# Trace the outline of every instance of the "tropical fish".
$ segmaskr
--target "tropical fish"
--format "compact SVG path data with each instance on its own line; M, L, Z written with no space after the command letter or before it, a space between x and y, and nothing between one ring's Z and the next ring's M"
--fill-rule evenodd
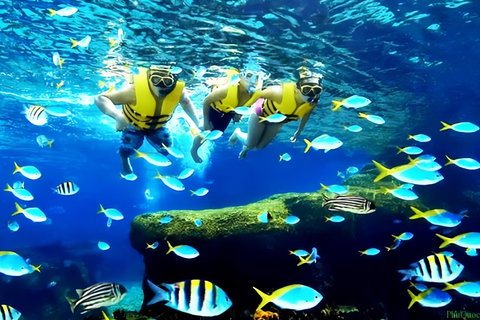
M65 296L70 305L73 314L77 308L82 308L80 314L83 314L87 312L98 308L111 306L119 302L123 299L127 292L126 288L123 285L114 283L98 283L82 290L78 288L76 291L79 297L77 300L68 296Z
M479 249L480 247L480 233L476 232L468 232L470 233L466 233L458 235L452 238L449 238L445 236L439 234L435 234L444 241L440 246L439 248L442 248L449 245L450 244L455 244L461 247L468 248L472 248Z
M184 158L184 154L178 149L173 147L167 147L166 145L162 143L163 148L165 148L169 154L175 157L176 158Z
M159 287L148 280L148 284L155 296L147 303L147 306L166 301L165 305L175 310L196 316L203 317L210 317L217 316L223 313L231 307L232 303L230 299L222 289L209 281L193 279L171 284L162 283Z
M363 130L363 128L357 125L352 125L347 127L345 126L344 125L344 129L349 131L352 132L357 133Z
M478 256L478 254L475 248L467 248L466 251L465 251L468 256Z
M195 258L199 256L199 252L194 248L190 246L186 245L178 245L174 247L172 247L168 240L167 244L169 248L166 254L168 254L173 251L176 255L186 259L191 259Z
M183 191L185 188L181 181L180 182L177 178L169 176L162 176L157 170L157 175L153 178L160 179L161 179L164 184L170 188L176 191Z
M223 135L223 131L219 130L212 130L214 131L209 131L202 133L204 134L204 138L201 141L201 143L203 143L207 140L211 141L215 140L219 138Z
M389 189L385 187L380 187L381 192L385 194L389 193L398 198L403 200L410 201L418 199L418 197L413 191L408 189L409 188L404 188L400 186L393 189Z
M27 166L19 167L14 161L15 169L13 173L14 174L18 172L19 172L24 176L32 180L35 180L41 177L41 173L40 172L36 167L32 166Z
M332 211L336 211L349 212L360 214L366 214L374 212L376 208L373 202L362 197L356 196L337 196L332 199L328 198L325 194L322 194L324 201L322 207L328 207L328 210Z
M374 182L377 182L390 175L393 175L402 172L415 166L415 161L411 161L408 163L403 165L397 166L391 169L388 168L383 166L379 163L374 160L372 160L375 166L379 169L380 173L374 180Z
M45 110L48 114L59 117L64 117L68 116L72 114L69 110L63 107L55 106L48 106L50 107L46 107Z
M279 156L279 162L283 160L283 161L287 161L287 162L291 160L291 156L287 153L285 153Z
M339 110L342 106L346 108L351 108L356 109L364 107L370 104L371 102L372 101L367 98L356 95L354 95L340 101L338 100L333 100L332 103L333 105L332 110L335 111Z
M50 140L44 135L39 135L36 139L36 140L40 147L42 147L42 148L48 145L51 149L51 147L54 141L54 139Z
M57 90L61 88L64 84L64 82L62 79L60 82L56 84Z
M41 126L47 123L48 119L48 117L44 107L38 105L28 106L28 108L25 104L24 107L25 111L24 112L26 117L29 122L35 125L40 126Z
M262 213L257 216L260 222L263 223L268 223L272 218L271 214L265 210Z
M72 195L76 194L79 190L79 188L75 183L71 182L65 182L55 187L57 188L53 188L53 191L58 194L63 195Z
M78 11L78 9L74 7L66 7L59 10L48 9L50 13L50 16L58 15L59 16L65 17L70 16L74 14Z
M14 232L18 231L20 227L17 221L13 221L13 222L8 221L7 224L8 224L8 228L13 232Z
M240 115L247 116L253 113L254 112L253 108L251 108L247 106L241 106L243 107L238 107L233 109L234 112Z
M291 225L297 224L300 220L298 217L291 215L289 216L285 219L285 223Z
M364 251L358 251L362 254L360 255L371 255L369 256L377 255L380 251L379 249L375 248L370 248Z
M186 168L183 170L182 171L177 178L180 179L185 179L189 177L194 173L194 169L188 168Z
M304 151L305 154L309 150L311 146L312 147L316 150L323 149L325 153L329 151L330 150L339 148L343 143L343 142L338 139L334 137L332 137L327 134L324 134L316 138L311 142L305 138L304 141L307 145Z
M314 248L312 248L312 252L305 258L301 257L303 256L298 256L300 260L300 262L296 265L299 266L305 264L309 264L316 263L316 260L320 258L321 257L317 254L317 250L314 246Z
M415 161L415 166L420 169L422 170L429 171L436 171L441 169L442 167L441 165L434 161L435 157L428 155L424 155L418 157L414 160L409 157L410 162L411 161Z
M326 216L326 218L325 216L326 222L331 221L337 223L343 222L346 219L342 216L335 215L330 217Z
M455 214L443 209L435 209L423 212L414 207L409 207L414 211L415 215L412 216L408 219L413 219L424 218L432 224L434 225L446 227L454 227L460 224L464 216L460 214Z
M326 186L321 183L322 188L320 191L325 189L332 193L337 193L335 194L343 195L347 193L348 191L348 190L345 186L337 185Z
M112 219L111 218L107 218L107 227L110 228L112 224Z
M422 134L418 134L414 135L410 135L409 134L408 139L414 139L415 141L422 142L427 142L431 141L431 139L428 135Z
M271 302L283 309L289 309L299 311L312 308L319 304L323 297L319 292L307 286L299 284L293 284L276 290L270 295L265 294L255 287L252 288L261 296L262 300L256 310L259 310L267 304Z
M137 153L136 154L135 158L142 158L153 165L157 166L164 167L171 165L170 161L167 157L162 154L158 153L143 153L135 149L133 150Z
M405 275L401 281L408 280L413 278L417 281L443 283L453 281L460 275L464 268L464 266L453 258L442 253L438 253L426 257L410 265L414 268L405 270L399 270L398 272Z
M152 196L150 189L146 189L144 194L145 194L146 199L148 200L152 200L156 197Z
M0 319L3 320L17 320L21 317L21 313L17 310L10 306L6 305L0 305Z
M15 203L17 211L12 214L12 216L22 213L27 218L34 222L42 222L48 220L43 212L43 211L36 207L32 207L23 209L23 208L18 205L18 203Z
M60 53L56 52L54 53L53 54L52 59L55 66L60 66L61 69L62 67L62 65L65 60L66 59L61 59L59 54Z
M196 227L200 227L202 224L202 219L198 218L200 219L196 219L194 222L194 223Z
M195 68L193 70L194 76L197 77L203 77L207 70L207 68L203 66L195 66Z
M431 185L443 180L443 176L437 171L428 171L422 170L416 167L417 160L415 159L407 164L399 166L389 169L383 166L377 162L373 160L373 162L380 171L380 173L374 180L375 183L387 176L391 175L402 182L415 184L418 185Z
M478 282L470 282L465 281L455 284L444 283L446 287L442 290L444 291L451 290L455 290L461 294L472 297L480 297L480 283Z
M394 250L398 248L400 245L402 241L400 239L396 239L390 247L385 247L387 250L388 251Z
M110 249L110 245L109 245L106 243L102 241L99 241L98 243L98 247L99 249L104 251Z
M120 211L117 211L119 210L112 208L106 209L105 210L101 204L100 205L100 210L96 213L99 214L104 213L106 217L111 219L114 220L121 220L124 218Z
M293 251L289 250L289 253L294 255L300 257L308 256L310 253L308 251L301 249L297 250L295 250Z
M57 282L53 281L52 281L47 285L47 289L51 288L57 285Z
M351 166L353 167L348 167L346 170L347 177L357 173L359 172L359 169L357 167Z
M280 113L276 113L267 117L263 117L259 116L259 122L261 123L265 121L272 123L280 123L284 121L287 117L284 115Z
M405 232L397 236L393 235L392 236L395 240L399 240L406 241L412 239L414 235L412 234L414 233L409 232Z
M40 272L40 266L36 267L27 263L23 257L14 252L10 251L0 251L0 273L10 276L20 276L32 273L35 271Z
M125 178L123 179L130 181L135 181L137 178L137 176L133 173L128 174L124 175L121 173L120 174L121 178Z
M423 152L423 149L420 148L415 146L410 146L402 148L397 146L397 148L400 150L396 153L399 154L403 152L409 155L417 155Z
M147 246L146 249L150 249L154 250L157 248L158 248L159 243L158 242L159 241L154 242L153 244L148 244L147 242Z
M380 125L385 123L385 120L381 117L377 115L370 115L363 113L359 113L359 117L362 118L364 118L373 123L378 124Z
M161 224L167 224L171 222L173 220L171 216L167 215L169 216L166 216L160 219L159 222Z
M91 40L91 37L87 35L86 37L79 41L77 41L71 38L70 39L72 43L71 49L77 46L84 47L82 48L88 47L89 44Z
M446 166L452 164L454 164L461 168L469 170L476 170L480 168L480 164L478 161L471 158L467 158L451 159L447 156L446 157L448 161L445 165Z
M7 188L3 190L5 191L12 192L13 195L18 198L24 201L30 201L34 199L33 195L27 190L25 189L15 189L10 187L8 183L7 186Z
M198 189L194 191L195 190L190 190L191 194L192 197L194 195L199 196L205 196L209 191L208 189L204 188L200 188Z
M445 131L443 130L451 129L458 132L465 133L473 133L479 130L478 126L472 123L468 122L463 122L457 123L450 125L446 123L441 121L443 128L439 130L441 131Z
M413 305L416 302L425 307L430 307L437 308L442 307L450 303L452 299L449 294L435 287L432 287L427 290L420 293L416 296L408 289L407 291L412 299L408 307L409 310Z
M24 182L17 181L13 183L13 189L24 189Z

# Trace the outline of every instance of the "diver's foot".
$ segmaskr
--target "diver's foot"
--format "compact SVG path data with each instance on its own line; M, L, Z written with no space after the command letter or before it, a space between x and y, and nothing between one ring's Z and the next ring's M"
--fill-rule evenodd
M202 158L199 157L197 153L197 151L191 150L191 155L193 159L196 163L201 163L203 162Z
M124 173L127 174L132 174L133 172L133 170L130 163L129 158L121 157L122 161L122 165Z
M232 146L236 146L236 145L238 141L238 139L237 130L241 130L238 128L236 128L234 132L232 134L229 139L229 144Z
M239 154L239 159L244 159L246 157L249 150L248 148L244 146L242 150Z

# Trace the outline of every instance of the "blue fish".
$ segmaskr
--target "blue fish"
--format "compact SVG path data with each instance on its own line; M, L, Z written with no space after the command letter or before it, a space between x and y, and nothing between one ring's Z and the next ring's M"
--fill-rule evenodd
M27 190L22 188L18 188L16 189L9 186L11 185L7 184L7 188L3 190L9 192L11 192L16 197L24 201L30 201L34 199L33 195Z
M194 191L195 190L190 190L191 194L192 197L193 195L200 196L204 196L210 191L206 188L200 188L198 189Z
M18 231L20 227L17 221L13 221L13 222L8 221L8 228L13 232L14 232Z
M335 215L336 216L328 217L326 215L325 219L326 217L326 222L330 221L338 223L342 222L346 219L343 216Z
M173 247L171 245L167 240L167 244L169 248L166 254L168 254L173 251L176 255L186 259L191 259L195 258L199 256L199 252L194 248L190 246L186 245L180 245Z
M31 273L35 271L40 272L40 266L36 267L27 263L21 256L14 252L10 251L0 251L0 273L10 276L20 276L25 275Z
M467 248L466 251L465 251L468 256L478 256L477 250L474 248Z
M110 247L111 246L106 243L102 241L99 241L98 243L98 247L99 249L104 251L109 249Z
M111 219L114 220L122 220L124 217L121 212L116 209L112 208L108 209L104 209L102 205L100 203L100 210L96 213L99 214L104 213L106 217Z
M380 251L379 249L375 248L370 248L364 251L358 251L362 254L360 255L367 255L372 256L377 255Z
M437 226L450 227L454 227L460 224L464 216L460 214L455 214L443 209L435 209L423 212L418 209L414 207L409 207L414 211L415 215L412 216L408 219L413 219L424 218L432 224Z
M385 120L381 117L377 115L371 115L363 113L359 113L359 117L362 118L364 118L373 123L378 124L380 125L385 123Z
M454 164L461 168L469 170L475 170L480 169L480 163L476 160L471 158L467 158L451 159L447 156L446 157L448 161L445 165L446 166L452 164Z
M448 123L442 122L443 128L439 130L441 131L445 131L443 130L451 129L458 132L465 133L473 133L479 130L478 126L472 123L468 122L463 122L457 123L450 125Z
M392 238L393 236L395 240L399 239L400 240L406 241L412 239L414 235L412 234L414 233L409 232L405 232L403 233L398 236L392 235Z
M265 210L262 213L257 216L261 223L268 223L271 218L272 218L270 214L270 213Z
M409 155L417 155L423 152L423 149L420 148L415 146L410 146L402 148L397 146L397 148L400 150L396 153L399 154L403 152Z
M29 179L34 180L38 179L41 177L41 173L40 172L36 167L32 166L27 166L19 167L15 161L14 166L15 164L15 169L13 173L14 174L18 172L19 172L24 176Z
M183 170L182 171L177 178L180 179L185 179L189 177L194 173L194 169L188 168L186 168Z
M431 139L428 135L422 134L418 134L414 135L409 135L408 139L412 139L419 142L427 142L431 141Z
M152 244L148 244L147 242L147 246L146 249L151 249L156 250L154 249L158 248L159 243L158 242L159 241L157 241Z
M16 320L20 319L21 315L21 312L10 306L6 305L0 305L0 319L3 320Z
M455 290L461 294L472 297L480 297L480 283L478 282L470 282L464 281L453 285L448 283L445 283L446 287L442 290L444 291L451 290Z
M267 117L263 117L259 116L259 121L260 123L266 121L272 123L279 123L283 121L287 118L286 116L280 113L276 113Z
M172 164L168 158L162 154L156 152L154 153L144 153L135 149L133 150L137 153L136 154L135 158L142 158L153 165L163 167L169 166Z
M15 203L17 211L12 214L12 216L22 213L27 218L34 222L43 222L47 220L47 218L43 212L43 211L36 207L25 208L25 209L19 206L18 203Z
M202 219L198 218L200 219L196 219L194 223L195 223L195 226L200 227L202 224Z
M299 311L313 308L319 304L323 297L319 292L307 286L299 284L294 284L276 290L270 295L266 294L254 287L253 289L259 294L263 301L259 305L256 310L259 310L267 304L271 302L283 309L289 309Z
M296 256L301 257L308 256L310 253L308 251L301 249L297 249L299 250L290 251L289 249L290 254L294 254Z
M461 247L468 248L472 248L479 249L480 247L480 233L478 232L470 232L462 234L456 236L452 238L449 238L439 234L435 234L444 241L440 246L439 248L442 248L450 244L455 244Z
M348 191L347 187L339 185L336 185L326 186L321 183L322 189L320 190L324 190L325 189L332 193L337 193L335 194L343 195L347 193Z
M344 128L349 131L352 132L357 133L363 130L361 126L357 125L352 125L347 127L345 126Z
M162 143L163 148L165 148L169 154L175 157L176 158L180 158L178 159L184 158L184 154L178 149L173 147L168 147L164 144Z
M157 170L157 175L153 178L160 179L161 179L164 184L170 188L176 191L183 191L185 188L182 182L176 178L171 176L162 176Z
M420 304L425 307L430 307L437 308L442 307L450 303L452 299L449 294L437 288L432 287L427 290L420 293L416 296L409 290L407 291L412 299L408 307L409 310L416 301Z
M283 153L285 154L279 156L279 158L280 156L279 161L287 161L287 162L291 160L291 156L287 153Z
M317 254L317 250L314 246L314 248L312 248L312 252L305 258L301 257L303 256L298 256L300 260L300 262L296 265L299 266L303 264L309 264L316 263L316 260L321 257Z
M171 222L173 220L171 216L166 216L162 218L159 221L160 224L167 224Z
M289 216L285 219L285 223L290 224L288 225L293 225L299 222L301 220L298 217L291 215Z

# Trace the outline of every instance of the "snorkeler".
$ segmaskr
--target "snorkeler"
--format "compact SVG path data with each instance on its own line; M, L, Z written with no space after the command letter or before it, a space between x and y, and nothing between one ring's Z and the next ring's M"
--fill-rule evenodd
M123 171L127 174L132 174L132 168L128 158L134 153L134 149L139 149L143 143L144 138L160 153L167 155L168 151L164 147L170 147L172 143L170 132L164 125L170 120L175 109L179 103L192 120L198 125L199 121L196 116L192 102L188 95L183 81L178 81L177 76L170 67L157 67L153 66L148 69L139 67L139 74L133 76L133 83L127 85L120 90L102 94L95 97L95 103L100 111L116 120L116 131L122 131L122 143L119 150L122 161ZM117 109L115 105L122 105L122 110Z
M272 141L279 132L285 123L296 120L301 119L298 129L290 139L294 143L303 130L312 112L318 105L319 99L323 90L322 85L322 75L318 74L314 74L302 67L300 73L298 83L288 82L281 85L270 86L262 91L261 97L266 99L264 101L258 100L254 106L257 111L249 116L248 132L244 133L238 128L234 131L229 140L233 146L239 139L243 144L243 148L239 155L240 160L245 158L249 150L254 149L263 149Z

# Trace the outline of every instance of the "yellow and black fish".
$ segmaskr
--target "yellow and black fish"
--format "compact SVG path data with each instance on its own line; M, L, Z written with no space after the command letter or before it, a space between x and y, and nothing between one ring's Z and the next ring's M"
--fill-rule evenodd
M412 269L401 270L397 271L405 276L401 281L413 279L414 277L416 281L435 282L440 283L451 282L457 278L463 270L464 266L462 264L451 257L442 253L438 253L426 257L412 264L411 263Z
M7 305L0 305L0 319L3 320L17 320L20 318L21 314L21 313L12 307Z
M334 198L330 199L324 194L322 194L324 201L322 207L328 207L328 210L332 211L336 211L349 212L360 214L366 214L374 212L376 209L375 204L371 201L362 197L358 196L342 196L338 195Z

